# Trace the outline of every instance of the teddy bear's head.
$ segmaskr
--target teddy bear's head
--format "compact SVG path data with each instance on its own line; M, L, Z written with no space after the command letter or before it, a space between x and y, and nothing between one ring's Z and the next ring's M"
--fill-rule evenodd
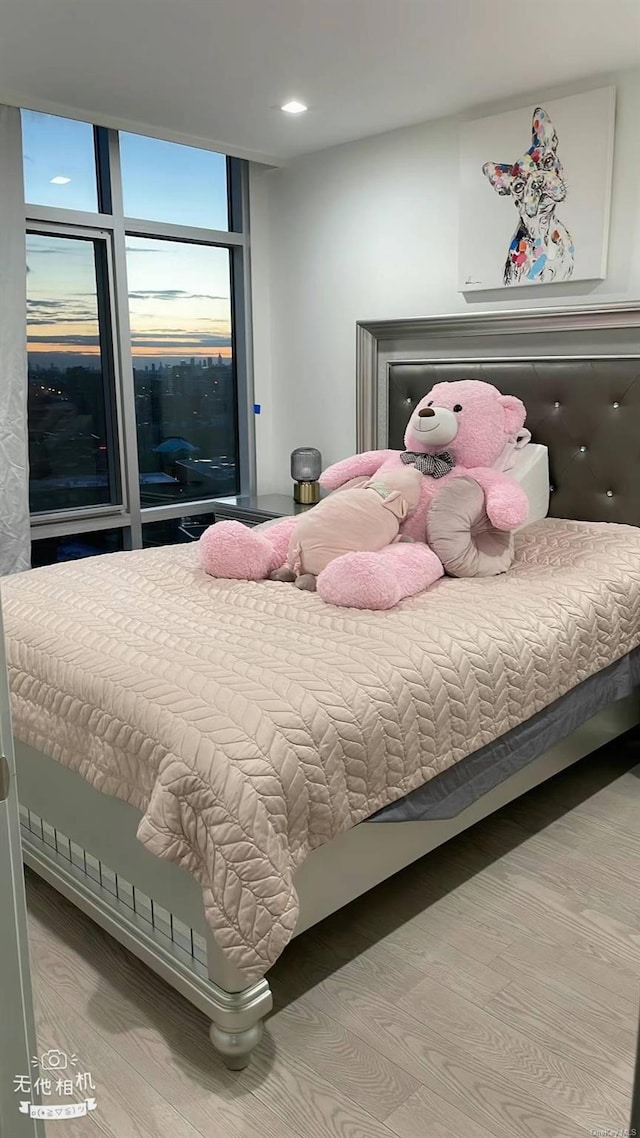
M491 384L476 379L438 383L427 393L414 410L406 429L404 441L407 450L432 454L446 450L453 456L456 464L471 468L493 466L508 445L515 445L516 439L525 422L526 411L522 402L516 397L502 394Z

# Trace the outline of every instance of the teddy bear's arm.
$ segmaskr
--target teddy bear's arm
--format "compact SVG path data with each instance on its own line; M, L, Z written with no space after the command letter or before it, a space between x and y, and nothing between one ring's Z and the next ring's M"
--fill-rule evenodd
M376 450L353 455L327 468L321 475L319 480L322 487L333 491L352 479L359 477L370 477L374 475L387 459L397 455L398 451L388 450Z
M503 473L489 468L478 468L464 469L460 468L459 475L473 478L484 490L486 513L491 523L498 529L504 531L513 530L525 522L529 512L529 501L522 487L514 479ZM454 471L454 476L459 472Z

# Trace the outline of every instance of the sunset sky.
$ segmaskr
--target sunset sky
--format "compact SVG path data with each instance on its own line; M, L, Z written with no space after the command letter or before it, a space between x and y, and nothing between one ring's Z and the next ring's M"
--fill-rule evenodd
M127 237L127 265L133 355L142 361L230 354L230 282L228 250L149 238ZM225 159L220 155L132 135L120 135L125 212L129 217L227 229ZM28 288L28 352L95 356L99 353L96 288L93 242L31 233L27 238ZM23 111L26 200L60 207L96 211L96 195L92 161L92 129L85 124ZM51 184L54 177L69 178L65 184Z

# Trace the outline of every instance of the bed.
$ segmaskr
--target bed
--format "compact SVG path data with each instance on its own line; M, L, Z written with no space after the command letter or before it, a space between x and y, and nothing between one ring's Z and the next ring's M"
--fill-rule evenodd
M107 556L18 575L3 584L25 861L210 1017L212 1043L231 1068L246 1066L272 1004L268 969L292 937L460 832L640 721L640 497L637 493L640 374L636 310L612 308L361 325L358 332L358 447L399 446L408 410L437 379L485 378L526 401L533 438L549 448L553 490L549 517L517 535L514 568L499 578L444 582L386 614L342 611L276 583L215 582L200 575L193 546Z

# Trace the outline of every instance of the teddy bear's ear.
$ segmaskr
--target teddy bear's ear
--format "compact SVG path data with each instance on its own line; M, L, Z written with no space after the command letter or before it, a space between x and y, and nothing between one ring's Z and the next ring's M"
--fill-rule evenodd
M517 397L509 395L499 395L499 402L504 408L506 430L508 435L515 437L523 426L526 418L526 410L523 403Z

